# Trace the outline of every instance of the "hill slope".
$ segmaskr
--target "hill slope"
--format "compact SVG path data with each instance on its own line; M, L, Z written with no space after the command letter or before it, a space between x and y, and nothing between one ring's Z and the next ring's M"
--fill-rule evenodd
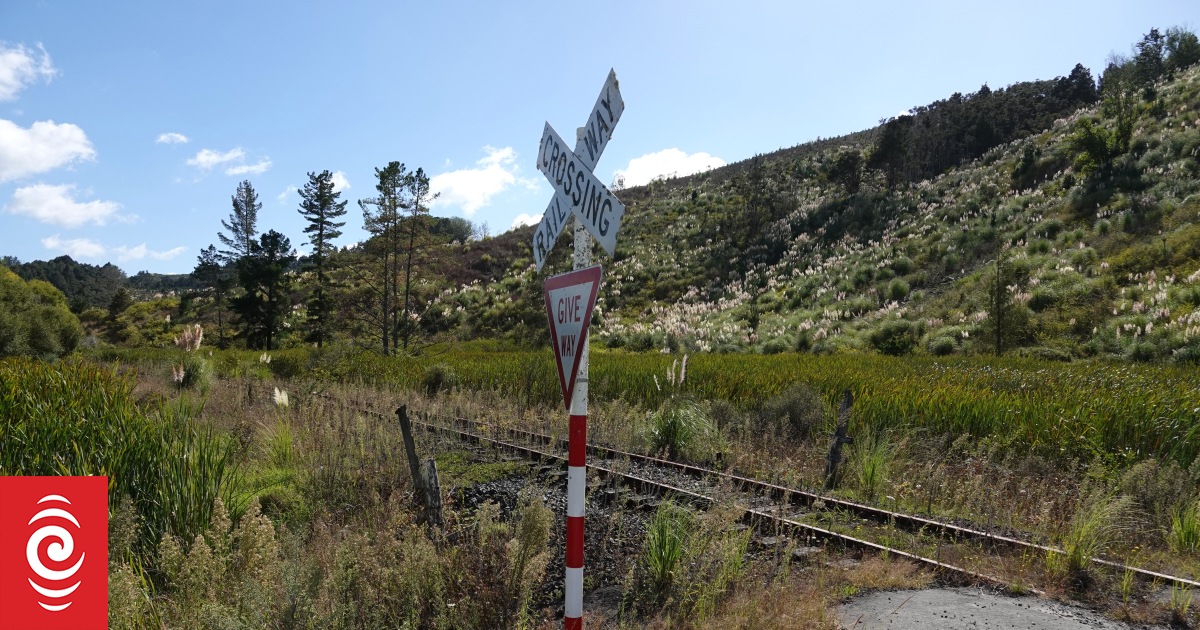
M877 157L891 123L836 143L781 151L707 173L621 191L628 210L615 260L604 260L606 282L599 304L594 338L612 348L758 352L860 350L948 353L1019 351L1052 357L1107 356L1195 361L1200 310L1200 226L1194 224L1199 210L1200 68L1192 67L1138 95L1129 147L1092 168L1080 157L1084 127L1115 133L1117 124L1098 104L1066 113L1040 132L994 146L976 158L914 183L892 181L885 164L863 169ZM428 331L474 336L540 325L540 283L527 258L518 258L498 282L458 285L432 300L424 320ZM840 157L870 147L859 156L858 185L848 186L836 169ZM558 243L548 273L567 269L570 244ZM505 239L528 237L516 230Z

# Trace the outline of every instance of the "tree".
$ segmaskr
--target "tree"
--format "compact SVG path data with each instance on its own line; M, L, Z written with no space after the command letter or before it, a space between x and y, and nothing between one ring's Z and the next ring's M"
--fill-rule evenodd
M327 268L329 257L336 251L331 241L343 235L340 229L346 223L334 221L346 214L346 201L339 201L340 192L335 190L332 173L326 170L318 174L308 173L309 180L300 192L301 200L299 212L309 223L304 229L313 248L308 265L316 273L316 283L308 305L309 334L306 339L317 342L318 348L322 347L325 340L329 338L332 329L331 314L333 309L331 301L326 292L328 288Z
M1166 43L1166 39L1155 27L1134 46L1137 52L1133 59L1133 73L1132 77L1136 86L1140 88L1151 86L1161 76L1165 73L1166 67L1164 59L1164 51Z
M413 320L413 296L420 251L428 245L428 203L438 196L429 190L429 178L421 168L409 173L403 163L393 161L383 168L376 168L378 197L358 201L364 216L364 228L373 235L363 250L374 269L358 275L358 280L367 286L367 295L377 303L374 312L368 315L381 332L383 354L394 353L399 346L407 352L415 326Z
M849 150L839 154L833 163L826 172L827 179L843 187L847 195L854 195L860 190L863 167L863 160L860 152L856 150Z
M27 355L47 357L62 356L73 351L83 336L83 330L78 319L68 308L65 296L54 286L42 280L25 281L4 266L0 266L0 356Z
M250 253L238 261L238 276L245 293L233 300L233 308L241 317L248 348L274 350L276 337L290 308L290 279L286 270L295 260L289 238L271 229L252 244Z
M117 290L108 306L108 310L110 317L114 319L132 305L134 301L129 291L124 286Z
M228 221L222 219L222 225L230 234L218 233L219 240L227 249L220 252L222 261L226 264L235 264L242 258L250 254L257 236L257 215L262 206L249 180L245 180L239 184L235 195L231 197L233 207Z
M407 351L415 324L412 309L413 278L414 264L421 237L428 232L427 220L429 215L428 204L440 195L430 191L430 179L420 167L406 179L405 184L409 199L408 215L400 225L408 241L405 254L403 305L399 331L403 344L403 349Z
M399 162L393 161L381 169L375 168L377 197L359 200L359 205L363 212L364 229L373 236L362 248L367 258L374 261L357 277L365 287L365 297L376 301L377 308L361 311L362 315L373 321L380 331L383 354L390 354L394 347L394 330L396 326L396 282L399 258L400 231L399 226L403 211L408 203L405 194L406 166Z
M883 123L883 129L867 160L867 167L881 171L884 175L889 191L893 191L905 177L909 153L909 137L914 117L905 115L893 118Z
M1200 41L1194 33L1179 27L1173 27L1167 30L1165 43L1166 61L1167 70L1174 72L1185 69L1200 61Z
M224 310L227 295L232 285L232 279L228 270L222 263L221 255L211 243L206 249L201 250L193 275L202 285L213 291L218 327L217 346L223 350L226 346L226 336L224 326Z

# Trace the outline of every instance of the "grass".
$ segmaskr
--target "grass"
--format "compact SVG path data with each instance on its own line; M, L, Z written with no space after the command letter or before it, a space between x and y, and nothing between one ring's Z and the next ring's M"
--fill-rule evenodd
M1195 554L1200 553L1200 498L1180 508L1172 515L1169 536L1169 543L1172 549L1178 552Z
M751 410L800 382L809 385L831 408L847 388L854 393L853 421L855 425L997 439L1017 451L1032 451L1049 457L1090 459L1098 453L1118 454L1135 460L1150 457L1174 461L1186 469L1200 454L1200 371L1180 367L1098 362L1063 363L1021 358L963 357L890 357L875 355L704 355L689 358L687 394L701 401L725 400L741 410ZM523 352L445 352L435 360L453 371L461 388L489 392L524 402L525 408L562 402L557 380L553 378L553 355L548 350ZM654 382L669 370L672 357L594 351L591 356L590 389L593 404L617 400L646 409L657 409L671 396ZM309 355L314 368L341 382L373 384L401 391L422 391L429 362L420 358L384 357L365 352ZM106 350L103 355L141 363L166 359L164 352ZM225 361L219 351L213 362L220 365ZM305 354L306 350L288 350L287 354Z
M1072 519L1068 533L1063 542L1064 557L1060 568L1078 585L1086 581L1086 573L1092 558L1100 556L1119 535L1128 528L1128 514L1132 503L1129 497L1123 496L1114 497L1103 494L1097 494L1090 499ZM1051 563L1059 562L1055 553Z
M221 497L231 505L236 473L232 442L224 436L196 424L193 415L203 408L182 398L170 405L156 399L140 404L134 399L134 378L111 369L82 361L64 361L52 364L24 359L0 360L0 475L106 475L110 477L110 503L115 507L123 497L130 497L139 515L141 529L137 548L144 551L166 534L177 535L188 542L208 525L214 498Z
M164 581L156 560L145 568L123 563L112 571L119 601L133 602L130 617L166 626L196 619L202 609L242 624L253 618L314 620L326 627L415 623L469 627L536 625L543 616L528 606L546 568L536 520L525 522L521 509L507 522L496 513L460 514L447 502L448 530L457 538L450 548L411 523L406 466L395 423L382 422L298 393L289 408L276 407L262 392L285 385L244 377L215 381L208 399L166 398L176 409L156 422L181 435L188 426L196 431L181 443L206 444L209 454L183 457L174 478L204 479L203 469L226 452L241 472L234 497L219 503L259 513L255 548L269 550L279 562L265 566L244 593L231 591L237 555L206 530L227 518L231 537L245 516L221 517L212 500L208 514L192 509L188 518L209 519L201 530L204 547L177 535L179 553L210 579L194 583ZM889 578L829 571L818 585L811 566L789 571L776 557L769 565L785 573L760 584L748 579L764 567L746 553L747 534L731 529L728 514L689 515L680 535L648 535L636 593L652 593L655 582L667 593L653 606L646 600L631 609L640 619L685 626L753 627L751 618L769 625L794 616L751 593L771 593L788 602L799 596L772 589L784 584L815 600L794 605L829 621L829 608L848 593L905 584L903 565L884 559ZM925 504L920 482L942 485L939 510L952 506L962 515L991 513L987 501L1008 506L1014 517L1050 516L1042 531L1052 531L1075 513L1077 549L1119 548L1119 536L1093 525L1106 519L1090 502L1079 508L1074 498L1082 473L1030 456L1029 464L966 436L952 445L911 430L903 433L904 451L892 450L885 475L879 466L876 495L890 494L889 508ZM790 486L810 477L805 461L820 461L826 436L814 434L810 443L785 430L760 446L756 435L731 432L739 423L753 423L756 415L734 411L722 428L733 451L754 450L768 469L788 472L780 481ZM465 417L515 418L522 403L493 393L462 390L419 399L419 407ZM462 448L419 439L419 444L463 485L521 473L521 462L475 463ZM646 413L620 402L596 404L597 429L607 432ZM392 409L395 401L387 392L331 386L337 394ZM560 406L526 409L526 420L562 421ZM920 467L944 457L942 472L928 477ZM130 395L151 404L158 400L130 382ZM153 392L165 387L157 370L149 371ZM206 583L222 595L188 593ZM202 496L177 490L191 504L200 504ZM247 381L254 383L259 396L245 397ZM377 551L377 557L363 558L361 549ZM863 433L856 449L872 441ZM742 607L757 601L758 611Z

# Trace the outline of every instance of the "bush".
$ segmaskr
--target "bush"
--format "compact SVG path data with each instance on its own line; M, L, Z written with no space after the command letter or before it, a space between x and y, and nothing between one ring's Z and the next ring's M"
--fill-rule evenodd
M1172 517L1180 506L1184 505L1193 496L1194 490L1187 471L1174 462L1161 462L1153 457L1131 466L1121 477L1118 486L1121 493L1131 497L1136 507L1148 520L1148 529L1163 530L1168 528Z
M459 385L459 379L457 374L453 368L443 362L429 366L426 370L422 383L426 395L430 397L436 396L439 392L455 390Z
M881 353L894 356L909 354L917 341L912 323L905 320L899 319L886 322L870 334L870 343Z
M705 440L713 433L712 422L704 408L689 398L671 397L651 415L650 441L652 450L657 453L664 453L668 459L676 460L695 451L699 441Z
M50 284L39 280L27 282L5 267L0 266L0 356L27 355L45 357L60 357L75 350L83 336L83 330L77 317L69 309L64 295Z
M183 373L182 381L177 383L180 387L188 389L198 389L202 392L207 392L211 386L213 378L213 373L209 362L197 352L186 352L182 361Z
M890 300L897 301L902 301L908 296L910 289L908 283L901 279L895 279L889 283L887 293Z
M1028 305L1031 310L1035 312L1041 312L1056 305L1059 301L1059 297L1057 293L1050 289L1039 287L1033 291Z
M303 350L291 350L287 351L279 352L273 354L269 367L271 372L278 378L289 379L299 376L303 373L308 361L307 353Z
M824 404L818 392L806 383L796 383L775 397L765 402L759 412L760 422L770 428L781 428L797 439L807 439L819 431L825 420L825 409Z
M939 336L929 340L928 345L928 351L935 356L945 356L953 353L956 347L956 343L954 338L949 336Z

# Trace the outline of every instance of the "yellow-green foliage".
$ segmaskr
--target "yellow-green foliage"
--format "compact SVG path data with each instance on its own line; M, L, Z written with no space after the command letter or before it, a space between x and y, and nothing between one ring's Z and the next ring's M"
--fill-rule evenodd
M60 291L45 281L37 280L26 282L6 267L0 266L0 356L25 355L56 357L72 352L81 340L83 333L79 320L68 308L66 299Z

